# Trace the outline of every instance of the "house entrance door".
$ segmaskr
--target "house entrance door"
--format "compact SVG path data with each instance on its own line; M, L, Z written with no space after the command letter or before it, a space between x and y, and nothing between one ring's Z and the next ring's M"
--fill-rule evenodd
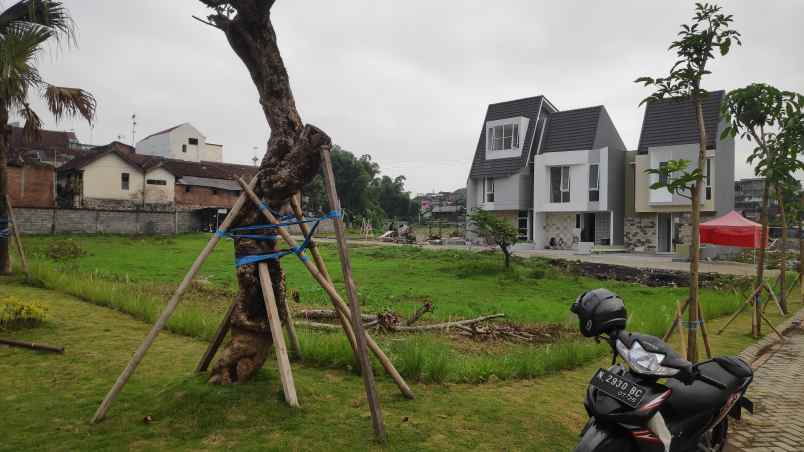
M668 253L672 252L672 221L671 214L667 213L659 213L657 216L657 252L662 253Z
M584 242L595 242L595 213L583 213L582 216L581 241Z

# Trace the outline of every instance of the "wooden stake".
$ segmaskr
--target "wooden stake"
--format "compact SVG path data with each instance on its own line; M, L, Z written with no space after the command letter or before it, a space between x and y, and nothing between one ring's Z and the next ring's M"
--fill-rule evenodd
M703 316L701 307L699 302L698 307L698 318L700 322L701 327L701 331L706 353L708 360L712 358L711 346L710 345L707 327L706 328L705 320Z
M159 318L134 354L125 368L101 403L91 421L95 423L103 419L108 411L110 406L136 369L155 340L177 307L181 296L185 292L205 261L212 252L222 237L216 233L210 239L187 273L162 312ZM225 231L233 223L236 216L240 211L248 198L242 193L218 228ZM250 183L246 185L250 189L256 185L257 177L255 176Z
M321 255L315 240L311 237L309 240L309 249L318 270L324 277L328 281L332 284L332 279L328 272L326 265ZM336 309L337 315L357 360L358 349L355 336L348 319L343 314L340 310ZM291 198L291 207L297 220L303 220L303 213L300 202L301 193L298 193ZM309 233L309 229L306 224L302 223L298 225L303 235L307 237Z
M775 327L767 318L763 313L761 316L762 318L769 326L779 337L781 342L785 342L785 338L784 337Z
M753 300L755 296L760 290L762 286L758 286L760 287L755 288L753 292L747 298L737 311L735 311L725 324L721 328L717 333L718 335L722 334L725 330L745 309L747 307L753 304Z
M231 316L237 302L232 302L229 307L212 341L196 367L196 372L206 372L216 353L220 346L223 342L230 328L230 324Z
M352 327L356 335L359 361L361 366L363 380L372 417L375 436L382 443L386 443L386 435L383 416L379 403L379 398L377 394L372 366L367 351L366 337L363 326L361 309L356 285L353 279L352 270L343 221L341 217L335 217L333 221L343 276L352 316ZM325 186L331 210L340 212L341 208L337 193L329 149L322 149L321 154Z
M682 308L680 303L677 300L676 305L676 313L674 325L679 325L683 320L683 312L687 305L687 303L684 304L684 308ZM687 338L683 331L680 331L679 334L682 352L681 353L682 358L686 360L687 358ZM672 333L672 328L670 333Z
M765 289L771 298L775 303L779 309L780 313L783 317L786 315L784 310L781 305L780 301L777 298L775 294L769 285L765 281L764 285Z
M346 317L351 328L352 320L349 308L340 296L332 283L325 279L303 252L297 255L301 262L330 298L335 308ZM395 368L390 360L369 334L365 334L368 346L381 363L386 371L393 379L404 396L409 399L413 399L414 395L407 384ZM244 192L256 205L263 203L250 187L240 178L236 178ZM299 246L284 227L276 227L277 232L291 249ZM267 209L259 209L264 217L272 224L279 224L277 218Z
M285 398L289 406L294 407L299 406L293 377L287 353L287 349L284 340L283 331L279 315L272 283L269 270L266 262L259 262L258 266L259 278L267 315L274 344L280 378L282 385Z
M27 279L30 279L30 275L25 254L20 236L19 231L11 201L10 196L6 194L6 200L8 213L10 222L9 223L9 230L13 232L13 236L17 249L22 267Z
M670 327L663 337L662 341L666 342L670 337L678 326L681 319L675 317ZM684 302L680 309L681 313L685 312L689 303L689 297Z

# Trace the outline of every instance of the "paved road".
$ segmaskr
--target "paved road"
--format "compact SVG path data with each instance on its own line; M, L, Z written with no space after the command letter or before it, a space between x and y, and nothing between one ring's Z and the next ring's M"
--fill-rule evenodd
M786 343L777 345L774 352L755 372L755 380L750 387L747 395L755 404L755 415L745 413L741 421L732 425L733 430L730 434L730 445L727 452L784 451L804 451L804 331L799 327L790 332Z
M613 253L586 255L577 255L568 250L518 250L513 254L523 257L534 257L534 256L620 265L639 268L650 268L668 270L689 271L689 262L674 262L671 255L663 255L628 253ZM711 262L701 261L700 266L700 271L746 276L755 276L756 265L733 262ZM421 245L423 248L435 250L452 250L456 249L478 251L488 249L496 249L496 247L462 246L447 246ZM393 243L375 241L349 240L349 244L362 245L397 246L415 246L413 245L401 245ZM778 270L766 270L766 276L774 276L778 275ZM335 241L331 239L320 238L319 241L326 242Z

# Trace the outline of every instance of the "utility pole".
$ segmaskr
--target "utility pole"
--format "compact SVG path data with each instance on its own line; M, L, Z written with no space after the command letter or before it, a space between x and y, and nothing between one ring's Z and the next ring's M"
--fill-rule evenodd
M132 122L131 127L131 146L135 146L135 142L136 124L137 126L136 118L136 114L132 114L131 118Z

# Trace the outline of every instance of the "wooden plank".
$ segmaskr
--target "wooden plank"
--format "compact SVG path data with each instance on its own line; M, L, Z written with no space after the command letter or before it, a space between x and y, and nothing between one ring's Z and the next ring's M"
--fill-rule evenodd
M334 307L346 317L351 329L351 314L347 305L340 296L332 283L324 278L308 257L302 252L297 255L301 262L330 298ZM409 386L395 368L390 360L369 334L365 334L369 349L373 352L389 375L394 381L404 396L409 399L414 399L415 397ZM236 178L238 182L246 195L258 205L262 202L248 185L240 178ZM277 227L277 231L288 246L294 249L298 244L284 227ZM267 209L259 209L263 216L272 224L279 224L277 218Z
M213 339L198 364L195 370L197 372L204 372L207 370L217 351L223 342L230 328L230 323L231 315L236 305L236 301L233 301L229 306L223 318Z
M20 259L22 267L27 279L30 279L30 273L28 268L27 259L25 254L20 236L19 231L11 201L10 196L6 194L6 200L8 213L10 222L9 223L9 230L13 232L13 236Z
M95 423L103 419L108 411L112 403L125 385L144 357L146 353L177 307L181 297L190 285L193 279L222 237L216 233L210 239L205 247L196 259L170 299L156 322L130 360L127 365L101 403L91 421ZM229 228L247 200L245 195L241 194L219 227L221 231ZM257 181L256 175L247 186L254 187Z
M367 351L365 331L361 320L362 316L360 304L358 297L356 284L353 278L352 270L345 232L345 227L341 216L333 219L338 252L352 318L352 327L357 340L358 355L368 402L372 418L375 436L382 444L387 440L382 412L380 408L373 371ZM337 193L329 149L323 149L321 153L322 159L322 167L324 174L324 183L331 210L340 212L341 208Z
M274 344L280 378L286 402L290 406L295 408L299 406L296 390L285 343L274 292L269 270L266 262L259 262L258 269L261 290L266 308L267 316Z

